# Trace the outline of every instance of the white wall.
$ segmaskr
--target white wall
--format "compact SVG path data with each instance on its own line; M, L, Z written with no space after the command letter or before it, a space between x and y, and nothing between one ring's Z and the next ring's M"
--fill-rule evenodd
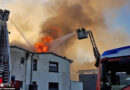
M39 88L44 88L44 90L48 90L48 83L51 82L58 82L59 84L59 90L70 90L70 62L66 60L63 60L62 58L55 56L51 54L46 54L42 55L44 54L39 54L38 64L38 68L37 71L33 71L33 80L31 81L37 81L39 90L41 89ZM58 72L49 72L49 61L58 62L59 68Z
M26 60L25 53L26 55L26 52L18 49L16 48L12 48L14 49L10 49L11 64L11 75L14 75L16 80L24 81L23 82L23 90L25 88L26 78L26 61L28 61L30 60ZM21 64L20 60L21 62L21 57L25 58L24 59L24 64Z
M71 84L71 90L83 90L83 83L82 82L72 81Z
M32 82L35 81L37 82L38 86L38 90L48 90L48 86L49 82L55 82L59 83L59 90L71 90L71 86L69 85L71 85L70 74L70 63L69 61L65 59L52 54L34 54L33 58L36 58L38 60L37 63L37 71L32 71ZM30 57L26 59L26 51L16 48L11 48L11 65L12 63L11 67L12 71L11 74L16 76L16 80L20 80L24 82L23 85L24 85L23 90L28 90L28 87L30 83L30 77L31 73L30 69L31 65L31 58L32 54L30 52L29 56ZM54 72L49 72L49 61L58 62L59 68L58 73ZM24 65L20 63L21 57L25 57Z

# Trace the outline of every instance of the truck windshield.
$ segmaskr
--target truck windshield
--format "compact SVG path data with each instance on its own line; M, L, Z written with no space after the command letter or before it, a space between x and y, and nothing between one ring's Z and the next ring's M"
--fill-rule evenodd
M100 66L102 66L101 71L102 75L101 73L101 80L103 83L102 87L103 89L104 90L120 90L125 87L129 85L130 85L130 69L129 71L130 65L130 57L122 57L118 58L114 58L108 59L106 61L102 61L102 65Z
M126 86L130 85L130 75L129 75L125 72L116 72L115 76L116 82L112 83L111 87L112 89L113 90L120 90Z

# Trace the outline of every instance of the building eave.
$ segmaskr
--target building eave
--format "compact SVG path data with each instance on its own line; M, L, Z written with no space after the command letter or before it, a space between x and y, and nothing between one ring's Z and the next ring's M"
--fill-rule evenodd
M10 48L15 48L25 51L29 53L36 54L51 54L61 58L70 62L70 63L74 62L72 60L68 59L65 57L63 57L54 53L50 52L41 52L43 53L32 52L23 48L16 46L10 46Z

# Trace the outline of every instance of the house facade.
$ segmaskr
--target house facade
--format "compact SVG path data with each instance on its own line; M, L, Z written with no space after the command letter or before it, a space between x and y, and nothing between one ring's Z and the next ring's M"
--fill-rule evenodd
M70 60L64 57L62 57L53 53L33 53L24 49L15 46L11 46L10 48L11 66L11 75L14 76L15 76L15 80L20 80L21 90L29 90L29 88L37 88L37 90L75 90L74 88L76 84L71 81L70 76L70 65L72 62L72 60ZM81 82L77 82L79 88L76 89L78 90L82 90L82 84Z

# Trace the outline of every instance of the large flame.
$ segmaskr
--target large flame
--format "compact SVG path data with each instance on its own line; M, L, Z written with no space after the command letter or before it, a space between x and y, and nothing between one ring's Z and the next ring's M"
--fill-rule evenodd
M52 36L53 38L57 38L57 37L60 33L61 32L60 28L59 28L55 26L50 26L52 27L48 27L54 31L50 33L50 35L42 37L41 36L41 41L35 43L35 48L36 52L40 52L38 53L44 52L48 52L50 48L49 47L49 43L50 45L53 39L52 40Z
M36 52L40 52L38 53L44 52L48 52L49 50L49 45L48 44L52 42L52 37L50 36L44 36L43 38L42 36L42 41L35 43L35 48Z

